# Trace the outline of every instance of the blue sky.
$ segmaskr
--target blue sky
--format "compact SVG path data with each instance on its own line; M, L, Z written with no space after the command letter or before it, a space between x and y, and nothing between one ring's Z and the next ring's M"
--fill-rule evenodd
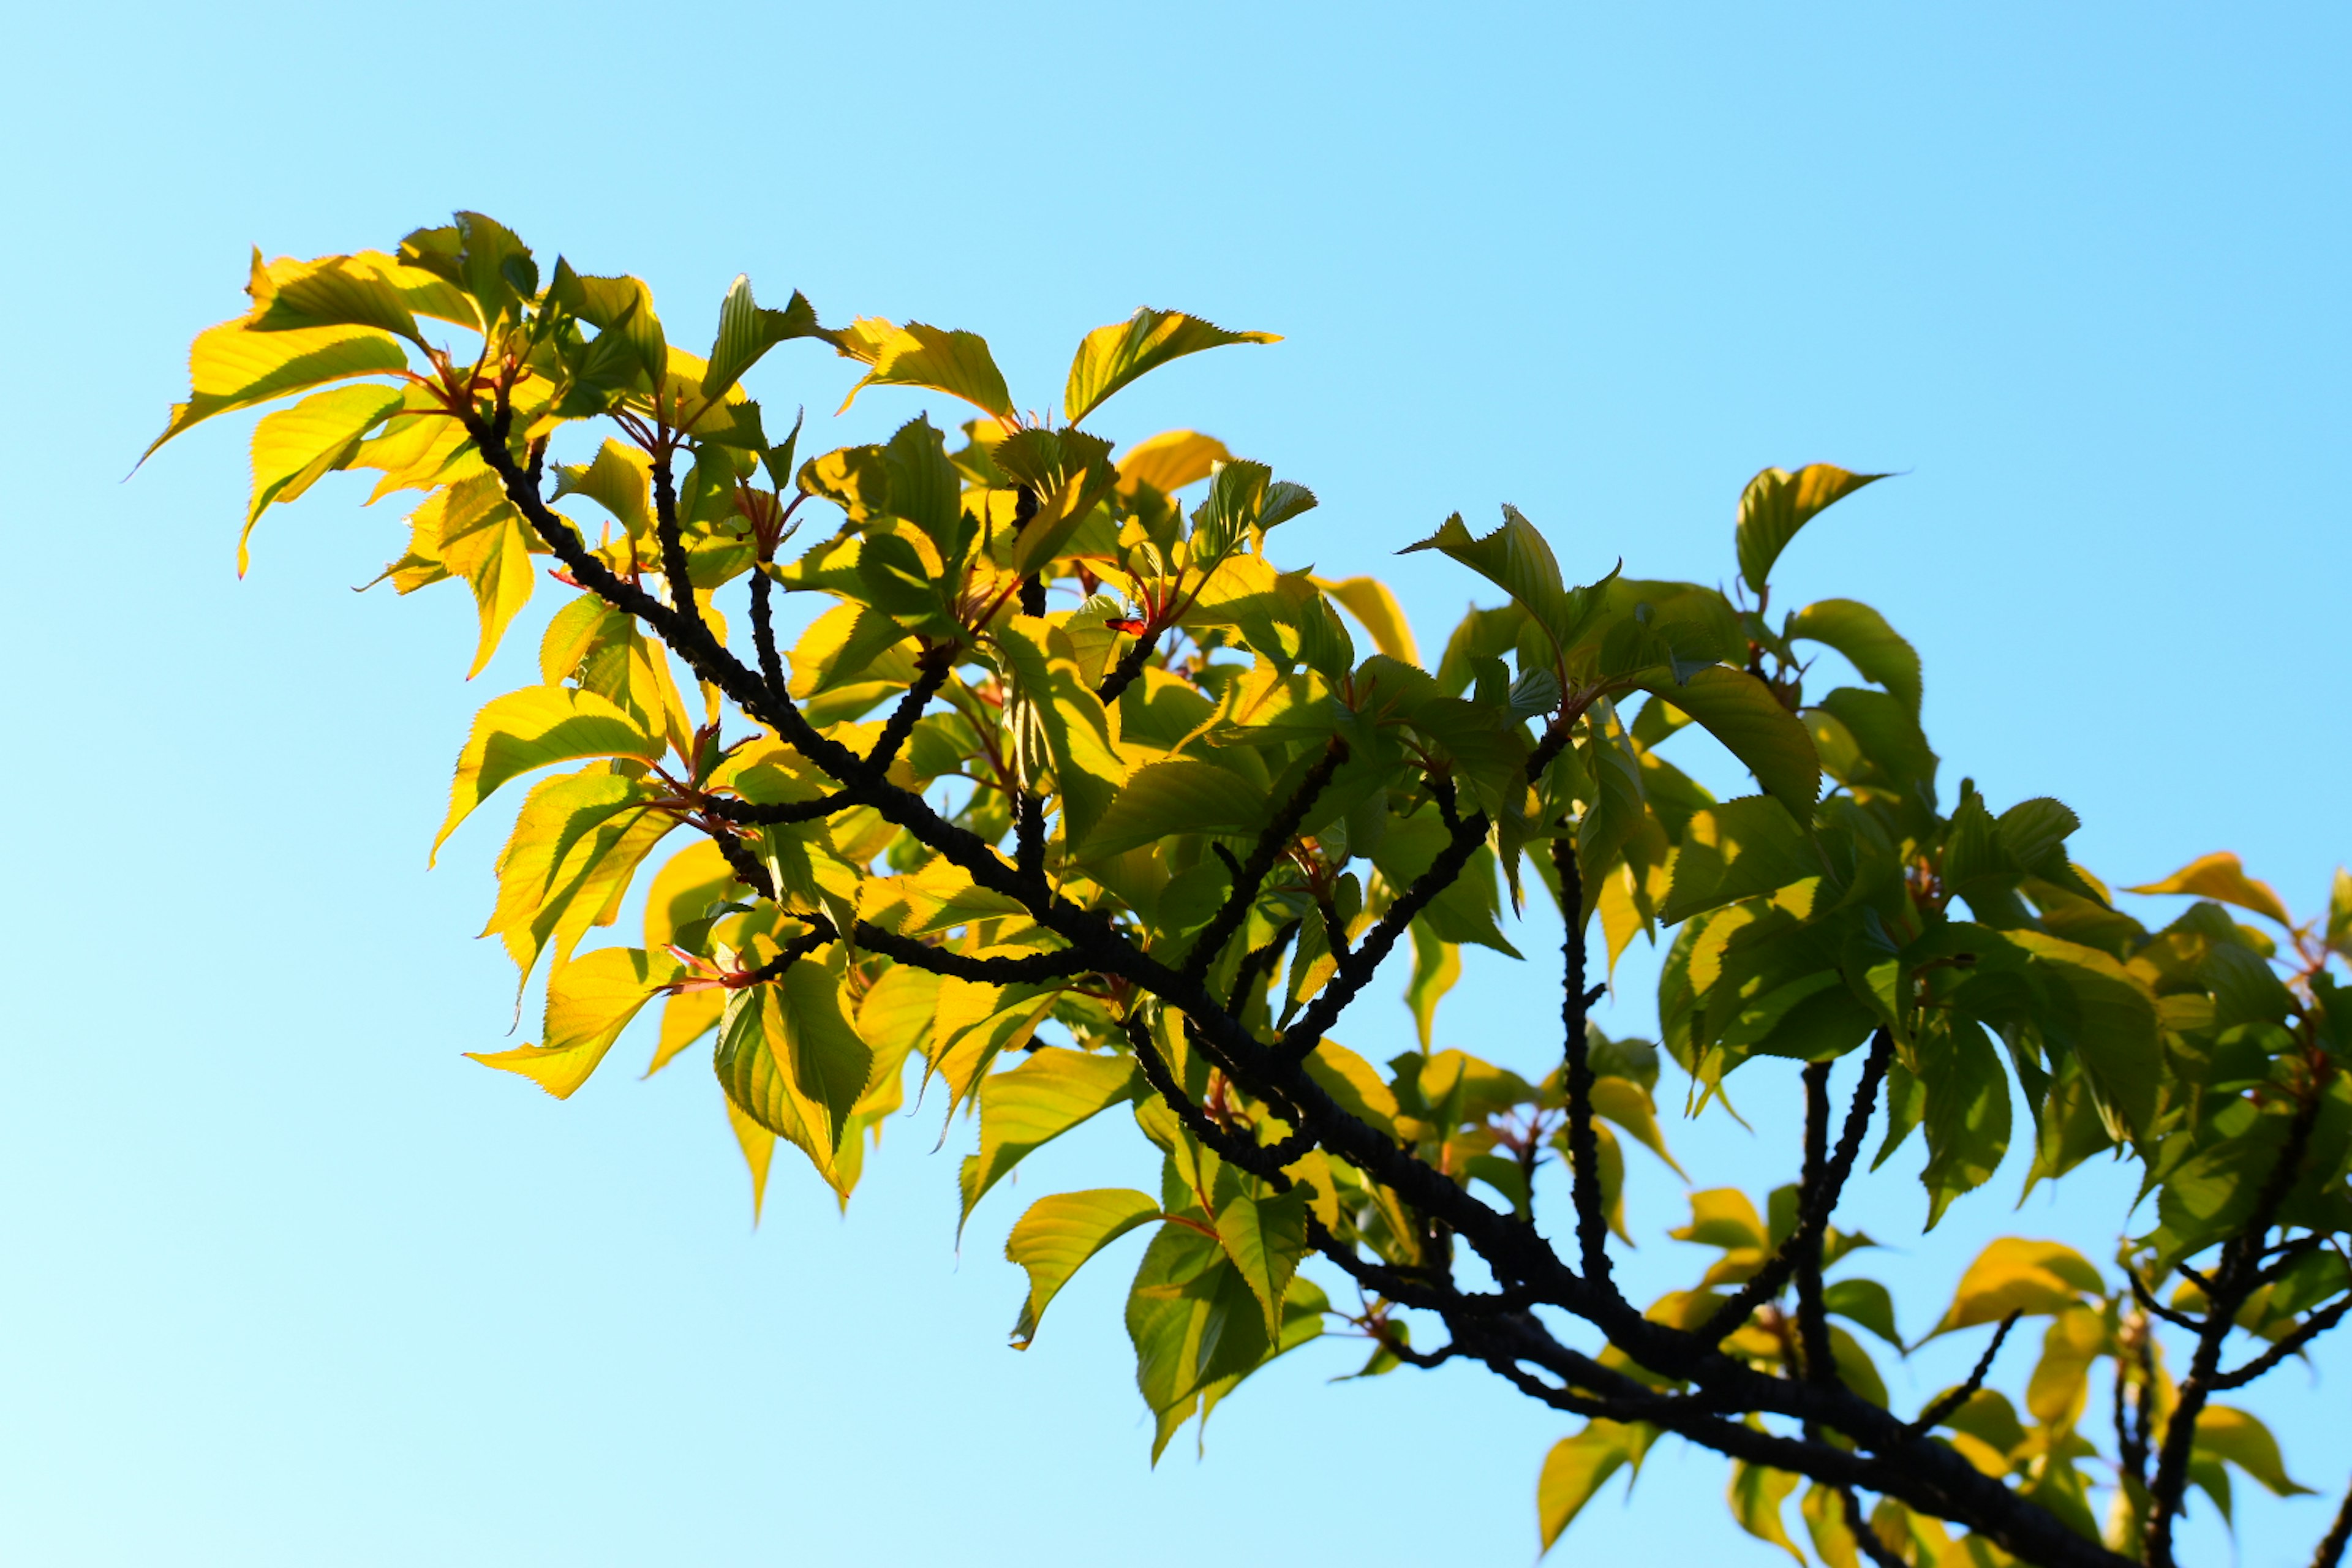
M1478 522L1508 500L1545 527L1571 573L1727 577L1733 501L1754 469L1820 459L1902 473L1833 510L1787 555L1783 595L1873 601L1920 646L1947 784L1971 773L1996 803L2054 793L2082 811L2081 858L2121 883L2228 846L2305 908L2352 845L2346 647L2347 15L2325 6L139 6L100 2L10 13L5 413L19 760L0 844L0 1557L34 1563L634 1563L656 1562L1178 1563L1214 1541L1228 1561L1528 1562L1535 1469L1563 1425L1466 1371L1325 1386L1357 1347L1323 1346L1264 1374L1154 1473L1118 1313L1120 1261L1083 1275L1025 1356L1003 1349L1020 1287L996 1249L1019 1195L993 1195L955 1254L952 1155L930 1110L895 1126L845 1223L805 1175L782 1168L759 1231L712 1083L688 1063L640 1085L621 1063L564 1105L461 1058L505 1042L511 971L479 929L495 830L477 823L425 873L450 761L474 707L528 674L529 634L469 688L470 607L346 592L401 549L400 516L332 483L265 521L249 579L233 577L245 450L226 421L119 482L184 387L186 339L239 307L247 247L301 255L380 245L463 205L499 215L549 256L647 277L679 342L706 332L730 278L806 291L825 317L910 316L987 333L1024 402L1049 401L1077 335L1150 302L1287 337L1167 370L1115 404L1107 434L1198 426L1322 495L1288 545L1330 574L1391 571L1428 643L1471 596L1465 574L1397 550L1457 508ZM1718 1462L1661 1454L1626 1509L1604 1498L1564 1552L1772 1561L1720 1516ZM2014 1170L1944 1222L1960 1253L1889 1258L1909 1328L1933 1316L1973 1240L2013 1225L2106 1252L2118 1204L2011 1205ZM764 399L810 405L814 442L870 438L926 404L886 390L829 424L847 368L811 351L762 368ZM2347 1472L2341 1351L2273 1400L2305 1480L2333 1495ZM1782 1090L1743 1089L1759 1137L1711 1117L1679 1138L1700 1181L1780 1179ZM1508 1061L1544 1056L1542 1002L1480 971L1444 1032ZM1024 1171L1026 1193L1145 1178L1133 1141L1090 1131ZM2243 1561L2300 1558L2324 1503L2244 1505ZM1916 1226L1921 1195L1900 1158L1857 1201L1874 1228ZM1671 1224L1680 1186L1648 1165L1634 1213ZM1652 1012L1636 954L1609 1017L1638 1029ZM1407 1043L1401 1006L1358 1026L1367 1055ZM1955 1351L1895 1377L1899 1398L1940 1387ZM1688 1263L1661 1244L1630 1267L1659 1289Z

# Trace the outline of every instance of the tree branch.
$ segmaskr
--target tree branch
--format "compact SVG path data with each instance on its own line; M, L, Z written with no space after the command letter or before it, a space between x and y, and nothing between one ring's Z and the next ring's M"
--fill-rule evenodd
M2001 1320L1996 1332L1963 1384L1940 1396L1923 1410L1908 1426L1913 1432L1925 1436L1966 1405L1982 1386L1999 1351L2021 1315L2020 1310L2013 1310Z
M2348 1543L2352 1543L2352 1488L2348 1488L2330 1529L2316 1548L2312 1562L2312 1568L2339 1568Z
M2347 1295L2306 1318L2299 1326L2249 1363L2227 1373L2216 1372L2210 1384L2216 1392L2235 1389L2258 1380L2321 1335L2337 1326L2352 1310L2352 1295Z
M1203 976L1246 919L1266 878L1297 834L1309 811L1349 754L1346 742L1335 735L1286 803L1260 835L1248 858L1240 868L1229 895L1188 953L1181 972L1192 980Z
M1582 1274L1595 1288L1614 1291L1592 1102L1595 1076L1591 1067L1585 976L1587 962L1582 887L1574 840L1557 837L1551 840L1551 854L1561 885L1561 906L1564 919L1562 1010L1569 1142L1571 1166L1572 1196Z
M1834 1153L1817 1184L1801 1193L1798 1225L1771 1259L1718 1310L1697 1332L1712 1347L1745 1323L1757 1306L1777 1295L1789 1279L1804 1247L1817 1247L1851 1172L1875 1107L1878 1090L1893 1055L1892 1032L1883 1026L1875 1031Z

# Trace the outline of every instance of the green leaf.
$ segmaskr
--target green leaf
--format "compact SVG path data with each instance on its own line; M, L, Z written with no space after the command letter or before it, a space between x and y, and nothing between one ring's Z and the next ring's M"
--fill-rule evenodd
M1151 1411L1164 1417L1155 1436L1154 1459L1174 1429L1167 1415L1183 1416L1205 1384L1254 1369L1270 1350L1258 1301L1215 1238L1189 1224L1173 1223L1162 1226L1148 1247L1129 1293L1125 1320L1138 1358L1138 1385Z
M404 396L398 387L373 384L331 388L316 394L291 407L266 415L256 426L251 447L253 482L247 517L238 545L237 572L243 577L249 565L248 542L253 528L268 504L297 500L320 476L348 466L366 436L402 407Z
M1459 980L1463 969L1457 944L1442 940L1421 921L1415 920L1410 930L1414 963L1406 991L1406 1001L1414 1016L1420 1048L1425 1052L1431 1050L1437 1005Z
M1152 763L1138 770L1113 799L1083 843L1079 858L1093 862L1179 834L1205 833L1235 836L1255 835L1260 828L1270 808L1263 794L1231 771L1202 762L1181 758Z
M1906 1349L1898 1331L1890 1292L1879 1282L1864 1279L1850 1279L1831 1283L1823 1289L1822 1300L1825 1310L1857 1323L1899 1351Z
M1822 860L1801 826L1776 799L1759 795L1736 798L1697 812L1691 817L1675 858L1670 893L1657 918L1665 924L1677 924L1696 913L1746 898L1768 894L1823 871Z
M1233 343L1271 343L1282 341L1277 334L1256 331L1228 331L1202 320L1181 313L1140 308L1126 321L1094 329L1083 341L1072 362L1064 395L1064 420L1073 426L1129 382L1178 357Z
M1789 617L1784 635L1790 639L1801 638L1826 644L1846 658L1861 675L1883 687L1916 714L1920 710L1923 694L1921 663L1916 651L1871 606L1849 599L1828 599L1806 606Z
M1483 538L1473 538L1458 513L1449 517L1431 537L1406 547L1400 554L1433 549L1467 566L1504 590L1543 628L1560 656L1582 636L1604 605L1606 582L1570 591L1565 587L1557 559L1540 532L1515 507L1505 505L1503 526Z
M2035 956L2035 973L2058 984L2044 987L2035 1016L2046 1037L2077 1055L2092 1085L2136 1136L2144 1132L2155 1112L2158 1089L2166 1070L2159 1033L2157 1000L2146 983L2107 953L2022 928L2004 933L2011 943Z
M1640 1427L1601 1419L1593 1419L1579 1433L1558 1442L1547 1455L1538 1485L1538 1505L1542 1551L1548 1552L1571 1521L1614 1473L1639 1455L1643 1443Z
M777 983L740 988L730 994L715 1059L716 1071L730 1100L763 1127L803 1146L824 1169L838 1149L843 1131L872 1073L875 1055L841 1009L840 994L845 976L847 952L836 944L824 961L804 959L789 966Z
M1932 1229L1955 1198L1983 1184L1992 1175L2010 1142L2011 1112L2007 1070L1982 1027L1968 1018L1950 1018L1948 1026L1925 1030L1917 1041L1918 1076L1927 1093L1923 1124L1930 1156L1920 1178L1931 1199L1926 1228Z
M2239 856L2224 851L2201 857L2160 881L2125 889L2133 893L2154 895L2188 894L2213 900L2259 913L2290 930L2294 924L2279 895L2267 884L2247 877ZM2347 904L2352 904L2352 895L2347 895Z
M1051 1047L1032 1052L1016 1068L982 1078L977 1093L982 1134L979 1152L963 1160L960 1175L962 1202L959 1232L981 1197L1032 1152L1111 1106L1134 1098L1141 1087L1132 1058Z
M549 979L543 1042L497 1053L467 1053L473 1060L530 1079L556 1099L567 1098L583 1084L646 1003L688 974L685 966L668 955L635 949L598 949L558 968Z
M1686 683L1677 685L1662 670L1633 682L1684 712L1712 734L1751 772L1767 793L1779 799L1799 824L1810 824L1820 789L1821 763L1805 726L1754 676L1723 666L1711 666L1696 671Z
M705 399L719 399L771 348L793 338L822 336L815 312L804 297L795 290L787 307L781 310L758 307L747 275L737 276L720 307L718 331L698 388Z
M1851 473L1828 464L1812 464L1792 474L1778 468L1762 470L1750 480L1740 500L1737 534L1737 553L1741 574L1751 591L1764 592L1770 569L1785 546L1810 520L1832 503L1887 475Z
M523 689L495 699L478 714L457 766L449 811L434 842L434 854L468 814L502 784L524 773L562 761L607 757L629 757L651 763L663 756L664 746L613 703L592 693L569 688L541 686Z
M1296 1185L1281 1194L1255 1197L1237 1190L1221 1194L1214 1225L1224 1251L1263 1308L1268 1342L1279 1337L1285 1295L1307 1249L1306 1228L1307 1189ZM1220 1175L1231 1182L1231 1167L1224 1167Z
M848 329L828 336L844 356L866 362L872 368L852 389L836 414L846 411L859 392L871 385L909 385L945 392L967 401L1008 426L1019 424L1008 390L983 337L966 331L943 330L915 321L901 327L881 318L860 318Z
M1033 1341L1047 1305L1080 1268L1108 1244L1141 1225L1161 1217L1158 1204L1144 1194L1126 1189L1099 1189L1050 1195L1032 1205L1013 1228L1005 1246L1005 1258L1025 1269L1031 1286L1011 1338L1015 1349L1026 1349Z

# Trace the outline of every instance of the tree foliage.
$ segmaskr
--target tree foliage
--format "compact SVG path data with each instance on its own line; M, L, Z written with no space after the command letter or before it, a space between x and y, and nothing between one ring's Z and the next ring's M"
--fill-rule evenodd
M648 1011L657 1069L705 1038L758 1197L781 1140L845 1201L909 1081L978 1125L959 1176L963 1217L1032 1152L1106 1112L1135 1126L1134 1185L1051 1194L1027 1206L1005 1246L1030 1279L1013 1342L1030 1343L1061 1288L1118 1237L1150 1232L1125 1309L1157 1454L1268 1361L1324 1334L1366 1341L1365 1375L1468 1361L1580 1423L1540 1466L1543 1542L1666 1434L1727 1455L1737 1522L1804 1562L2168 1565L2192 1489L2227 1516L2237 1482L2301 1491L2268 1431L2221 1397L2289 1361L2351 1310L2352 998L2352 877L2305 921L2224 853L2135 891L2182 900L2151 930L2070 856L2072 809L1946 786L1921 723L1921 660L1875 609L1840 598L1772 613L1771 569L1815 515L1875 478L1822 465L1759 473L1738 502L1736 590L1568 570L1514 508L1483 535L1453 516L1423 542L1489 591L1427 664L1387 588L1278 566L1276 531L1317 505L1310 489L1189 429L1115 445L1097 416L1126 384L1183 354L1273 338L1150 309L1084 336L1054 418L1025 412L978 335L866 317L828 328L801 295L773 309L736 280L706 356L670 344L645 282L549 266L494 220L465 213L383 252L252 263L248 310L194 340L192 388L156 445L219 413L259 406L247 529L333 470L373 471L373 496L422 492L387 579L398 593L462 580L478 609L478 674L545 575L563 588L530 685L488 701L460 752L442 840L492 797L519 802L487 931L546 992L541 1039L478 1059L569 1096ZM1988 1247L1931 1330L1983 1342L1974 1375L1909 1415L1891 1408L1881 1363L1910 1351L1863 1237L1833 1224L1874 1122L1874 1168L1920 1138L1929 1226L2025 1142L2032 1187L2107 1156L2142 1172L2142 1198L2110 1263L2021 1237ZM1685 1289L1637 1305L1614 1280L1631 1142L1672 1166L1657 1100L1669 1061L1693 1115L1753 1061L1800 1079L1806 1110L1789 1184L1693 1192L1677 1239L1713 1253ZM1434 1017L1470 944L1518 959L1513 917L1536 897L1567 916L1543 1047L1508 1066L1438 1047ZM854 386L920 388L970 406L950 429L919 415L886 441L806 456L743 377L785 346L857 363ZM1593 973L1642 935L1667 943L1655 1043L1601 1033ZM1335 1038L1347 1010L1393 957L1423 1047L1376 1066ZM1709 733L1754 777L1754 793L1718 800L1670 757L1688 730ZM2042 1342L2016 1396L1997 1386L2003 1343L2030 1318ZM594 945L635 890L641 943ZM782 647L780 600L823 607ZM1808 684L1826 650L1857 682Z

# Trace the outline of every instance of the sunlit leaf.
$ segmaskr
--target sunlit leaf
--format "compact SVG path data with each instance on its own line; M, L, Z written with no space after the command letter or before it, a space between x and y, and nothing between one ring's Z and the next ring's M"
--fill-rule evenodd
M1030 1207L1013 1227L1005 1244L1005 1257L1026 1270L1030 1288L1011 1338L1015 1348L1025 1349L1034 1339L1047 1305L1080 1268L1105 1247L1139 1226L1160 1217L1159 1205L1145 1194L1124 1189L1100 1189L1046 1196Z
M1223 345L1237 343L1270 343L1281 341L1277 334L1255 331L1228 331L1201 319L1181 313L1142 308L1125 321L1095 329L1082 342L1073 361L1064 394L1064 419L1073 426L1127 384L1175 358Z
M1741 574L1749 588L1761 594L1779 554L1800 530L1825 507L1886 475L1852 473L1827 464L1812 464L1792 473L1778 468L1765 468L1750 480L1741 498L1737 532L1737 553Z

